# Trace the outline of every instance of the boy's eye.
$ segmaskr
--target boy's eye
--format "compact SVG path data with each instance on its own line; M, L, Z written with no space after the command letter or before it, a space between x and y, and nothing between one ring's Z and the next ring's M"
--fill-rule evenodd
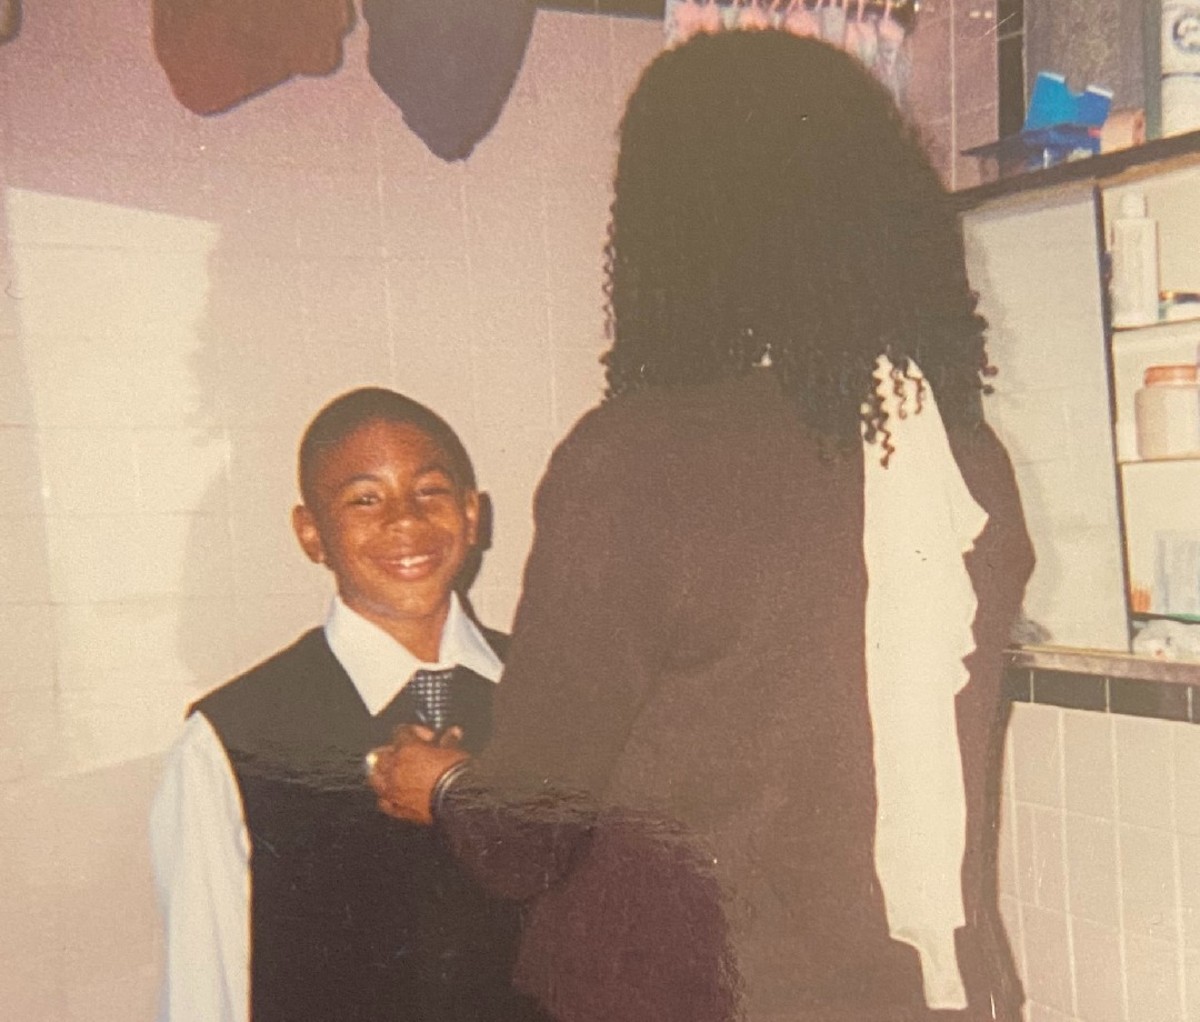
M451 480L443 472L434 472L418 480L414 491L418 499L434 499L452 496L455 492L455 488Z
M435 498L451 495L453 491L450 486L443 484L428 484L418 487L417 492L418 498Z
M371 506L378 503L380 499L377 494L370 492L363 492L350 495L348 499L347 503L353 506Z

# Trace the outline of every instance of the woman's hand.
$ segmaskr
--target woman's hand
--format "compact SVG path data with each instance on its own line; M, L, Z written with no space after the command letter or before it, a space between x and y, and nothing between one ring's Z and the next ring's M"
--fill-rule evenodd
M378 797L378 806L385 813L395 818L424 825L431 825L431 796L437 781L448 769L470 757L459 746L463 732L457 727L450 728L438 739L430 729L416 725L405 725L397 728L391 744L372 751L368 760L371 764L368 780Z

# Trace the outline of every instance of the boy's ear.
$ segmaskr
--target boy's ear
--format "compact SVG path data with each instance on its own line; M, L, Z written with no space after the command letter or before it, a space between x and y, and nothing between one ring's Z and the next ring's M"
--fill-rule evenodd
M490 494L485 491L477 491L477 520L475 528L474 548L481 553L485 552L491 548L493 535L494 521L494 515L493 506Z
M479 492L474 489L468 489L464 495L464 512L468 525L468 545L473 548L477 545L480 537L481 498Z
M304 504L298 504L292 510L292 525L298 540L305 553L312 562L318 564L325 563L325 551L315 519L311 511Z

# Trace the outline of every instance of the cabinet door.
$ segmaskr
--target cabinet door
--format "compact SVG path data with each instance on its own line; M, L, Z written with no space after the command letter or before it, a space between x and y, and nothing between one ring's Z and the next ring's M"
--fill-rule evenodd
M984 206L965 215L968 266L972 284L981 296L980 311L989 320L989 353L1000 374L993 380L996 393L984 400L985 415L1005 443L1012 458L1038 562L1025 601L1025 615L1048 633L1048 644L1122 651L1128 650L1128 629L1104 331L1095 192L1089 186L1004 208Z
M1200 449L1195 435L1200 414L1194 389L1190 387L1149 398L1147 411L1156 404L1169 414L1155 423L1149 414L1141 426L1151 434L1140 447L1135 398L1149 366L1195 364L1200 353L1200 323L1193 303L1173 307L1164 319L1145 327L1113 330L1112 353L1118 457L1121 464L1130 601L1135 623L1163 616L1189 622L1187 630L1174 629L1174 642L1188 651L1187 659L1197 658L1200 611ZM1145 199L1150 216L1157 222L1160 286L1167 291L1196 291L1200 285L1200 169L1193 163L1117 183L1104 191L1106 218L1114 219L1125 195L1132 191ZM1191 314L1192 318L1176 321L1174 316ZM1169 452L1176 457L1154 460Z

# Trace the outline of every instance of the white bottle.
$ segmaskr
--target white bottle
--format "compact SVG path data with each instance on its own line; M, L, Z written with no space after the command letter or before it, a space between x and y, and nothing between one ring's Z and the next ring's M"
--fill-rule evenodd
M1157 225L1147 214L1146 198L1141 192L1127 192L1121 197L1119 217L1113 223L1111 251L1112 258L1111 291L1113 326L1118 327L1145 326L1159 320L1159 289Z

